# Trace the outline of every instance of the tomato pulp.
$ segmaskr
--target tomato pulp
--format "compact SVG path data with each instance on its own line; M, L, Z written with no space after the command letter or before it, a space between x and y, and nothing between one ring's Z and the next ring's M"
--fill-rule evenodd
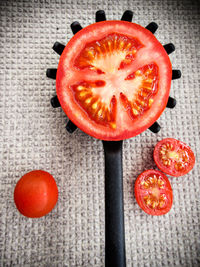
M171 186L169 181L167 177L161 172L157 170L146 170L137 177L135 184L135 194L136 200L138 204L147 214L154 215L163 215L167 213L171 209L173 201L173 194Z
M183 142L180 141L173 138L166 138L157 143L154 150L154 160L159 169L168 174L172 176L176 176L176 177L184 175L188 173L194 167L195 161L195 156L193 152L189 146Z
M65 48L60 58L56 79L56 88L59 101L64 111L71 121L75 124L82 130L93 137L104 140L121 140L129 138L141 133L153 124L159 117L165 108L168 100L171 82L172 74L171 62L164 48L151 32L139 25L130 22L122 21L105 21L90 25L76 33L68 43Z

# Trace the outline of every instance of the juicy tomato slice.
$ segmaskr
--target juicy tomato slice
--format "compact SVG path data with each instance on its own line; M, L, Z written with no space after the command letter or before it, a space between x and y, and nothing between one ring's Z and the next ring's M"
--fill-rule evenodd
M63 109L71 121L77 125L82 130L88 134L99 139L108 140L120 140L132 137L142 132L152 125L160 116L167 104L171 82L172 72L171 63L166 51L151 32L139 25L124 21L105 21L90 25L83 29L73 36L66 46L61 56L59 61L56 79L56 88L59 101Z
M154 160L159 169L166 173L167 174L178 177L187 174L194 167L195 161L195 156L193 152L189 146L183 142L172 138L166 138L157 143L155 147L153 157L154 155Z
M148 214L153 215L163 215L167 213L168 213L172 206L173 200L173 192L169 181L167 177L161 172L157 170L146 170L140 174L136 180L135 185L135 194L136 200L141 209Z
M14 199L16 206L20 213L27 217L34 218L42 217L48 213L53 209L57 202L58 198L58 189L55 181L52 175L45 171L39 170L35 170L28 173L21 177L21 178L17 183L14 192Z

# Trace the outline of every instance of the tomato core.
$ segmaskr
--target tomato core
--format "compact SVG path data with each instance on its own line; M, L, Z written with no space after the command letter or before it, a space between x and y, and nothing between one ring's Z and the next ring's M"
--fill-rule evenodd
M154 208L152 209L159 208L157 209L162 208L165 206L166 206L166 197L165 193L161 193L161 189L165 188L164 187L164 182L162 177L158 175L152 174L154 175L149 175L143 179L143 180L141 183L141 188L145 190L146 190L147 194L144 195L143 200L145 204L146 205L150 208Z

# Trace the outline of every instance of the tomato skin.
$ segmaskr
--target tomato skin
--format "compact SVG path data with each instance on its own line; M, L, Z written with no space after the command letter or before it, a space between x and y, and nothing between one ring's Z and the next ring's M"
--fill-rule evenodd
M168 100L172 75L172 69L170 60L166 52L162 46L151 32L137 24L124 21L103 21L88 26L75 34L66 46L61 56L59 61L56 79L56 89L58 98L62 108L71 121L84 132L98 139L116 141L130 138L139 134L150 127L161 115L165 108ZM107 32L112 33L111 28L115 32L121 33L124 32L131 36L132 32L138 34L134 37L141 39L142 44L152 43L151 49L147 55L155 54L158 61L159 69L159 89L151 108L142 116L138 116L138 118L133 121L125 116L122 121L118 121L116 129L114 130L94 122L87 115L74 99L74 94L69 88L71 83L75 83L76 79L80 81L81 74L80 76L81 71L74 69L74 60L87 42L94 41L94 38L102 38ZM117 118L123 117L122 114L122 109L117 112ZM140 62L142 66L149 63L147 59ZM87 70L82 71L88 78ZM77 75L73 75L73 70L74 72ZM118 100L118 102L118 108L120 105ZM97 78L100 79L101 75Z
M165 174L157 170L150 169L143 172L137 177L134 188L135 197L138 204L142 210L146 213L150 215L154 215L158 216L163 215L169 212L172 206L173 202L173 193L170 182L169 181ZM145 203L143 198L146 193L148 190L141 189L141 184L144 179L151 175L156 175L161 177L164 182L164 189L159 190L166 195L167 201L166 199L166 204L164 208L159 208L153 209L148 207Z
M192 170L194 166L195 162L195 156L193 152L189 146L185 143L176 139L172 138L165 138L157 143L154 149L153 156L155 162L158 168L165 173L170 175L176 177L182 176L186 174ZM180 153L180 149L181 150L186 153L187 153L188 163L187 161L187 166L183 169L177 170L175 167L175 163L173 162L171 162L170 166L165 166L162 161L160 156L160 152L163 146L168 144L173 146L172 152L173 151Z
M38 218L43 216L49 213L53 209L57 202L58 198L58 189L55 181L52 175L45 171L41 170L35 170L28 173L21 177L21 178L17 183L15 187L14 194L14 199L16 206L20 213L27 217L34 218Z

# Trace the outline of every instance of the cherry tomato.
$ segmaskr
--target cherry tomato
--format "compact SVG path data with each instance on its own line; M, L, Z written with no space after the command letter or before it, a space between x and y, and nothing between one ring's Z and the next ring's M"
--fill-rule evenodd
M20 213L27 217L35 218L37 217L41 217L49 213L53 209L57 202L58 198L58 189L55 181L52 175L45 171L39 170L34 170L24 175L17 183L14 192L14 199L16 206Z
M56 78L56 88L59 101L64 111L72 122L76 124L79 128L88 134L99 139L108 140L120 140L132 137L140 133L149 127L158 119L165 108L167 103L170 89L172 74L172 69L170 60L164 48L151 32L141 26L134 23L123 21L105 21L90 25L76 33L68 43L65 48L60 58Z
M177 176L175 177L181 176L186 174L194 167L195 161L195 157L193 152L190 147L186 144L178 140L171 138L166 138L157 143L155 147L153 157L154 155L154 160L159 169L163 171L163 172L172 176Z
M161 172L157 170L146 170L140 174L136 180L135 185L135 194L136 200L141 209L148 214L153 215L162 215L168 213L172 206L173 200L173 192L169 181L167 177Z

